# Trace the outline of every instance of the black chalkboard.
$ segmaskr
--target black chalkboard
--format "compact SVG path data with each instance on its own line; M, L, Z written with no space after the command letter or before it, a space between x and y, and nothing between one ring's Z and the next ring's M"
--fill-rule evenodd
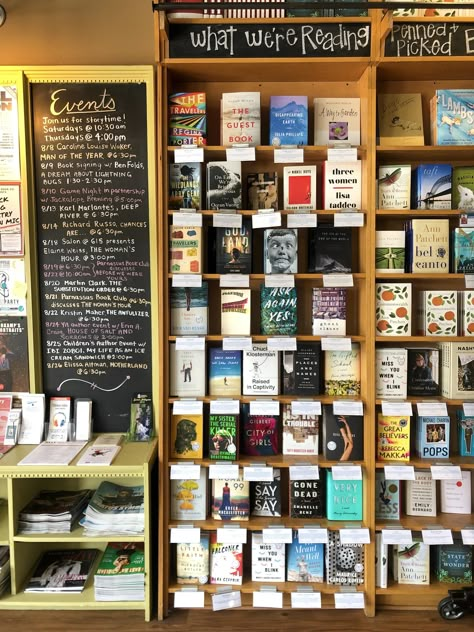
M39 279L41 302L43 388L46 396L90 397L93 401L94 430L99 432L128 430L131 398L135 392L151 391L151 347L149 205L147 164L146 83L35 83L31 85L33 121L35 182L38 236Z
M431 57L469 56L474 55L474 23L450 22L395 22L392 29L385 42L385 57L419 57L423 56Z
M368 57L370 53L370 25L366 23L334 23L236 24L169 24L169 58L250 58L254 57L279 58L324 57Z

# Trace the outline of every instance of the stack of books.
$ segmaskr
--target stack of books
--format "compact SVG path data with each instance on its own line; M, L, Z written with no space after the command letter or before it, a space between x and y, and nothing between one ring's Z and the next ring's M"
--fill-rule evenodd
M138 535L144 533L144 485L134 486L125 486L103 481L93 495L85 512L84 517L81 521L85 535L94 536L103 534Z
M77 594L82 592L86 584L96 558L99 552L97 549L66 549L64 550L52 550L44 552L38 561L25 589L26 593L58 593Z
M143 543L138 542L131 543L108 543L94 577L95 601L143 601L145 597L144 583L145 579L144 554Z
M43 490L26 505L20 512L18 529L20 534L37 533L53 533L70 532L74 524L81 516L92 494L92 490L79 490L67 491Z

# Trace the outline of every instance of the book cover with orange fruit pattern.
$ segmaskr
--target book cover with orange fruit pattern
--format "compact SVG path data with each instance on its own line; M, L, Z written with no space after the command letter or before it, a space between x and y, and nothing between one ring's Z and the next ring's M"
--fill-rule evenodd
M457 292L454 290L450 291L425 291L421 292L419 304L420 307L418 329L420 335L433 336L456 336L458 332L457 303Z
M404 336L411 335L411 284L387 283L376 283L376 334L379 336Z
M458 296L458 303L460 307L460 320L459 327L461 336L474 336L474 291L470 290L465 290L463 291L459 291Z

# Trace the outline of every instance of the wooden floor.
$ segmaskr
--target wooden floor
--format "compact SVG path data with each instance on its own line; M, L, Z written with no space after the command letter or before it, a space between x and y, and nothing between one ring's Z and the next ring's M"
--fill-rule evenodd
M474 615L466 616L463 620L451 622L443 621L434 611L387 611L378 613L375 618L366 618L363 614L353 611L335 611L331 610L309 611L260 611L238 610L218 612L196 610L175 612L162 622L155 620L145 624L141 613L119 612L13 611L0 611L2 632L149 632L163 631L190 632L212 631L217 632L235 631L243 632L354 632L472 632L474 623Z

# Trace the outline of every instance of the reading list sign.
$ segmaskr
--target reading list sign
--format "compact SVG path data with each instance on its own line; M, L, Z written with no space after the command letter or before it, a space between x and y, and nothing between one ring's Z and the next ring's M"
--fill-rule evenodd
M129 422L131 397L134 393L151 391L151 334L147 166L146 85L141 83L32 84L36 202L37 206L39 269L39 278L41 298L43 382L46 396L60 395L93 399L94 431L127 430Z
M385 57L418 57L422 56L431 57L469 56L474 55L474 23L449 22L395 22L391 31L386 40L385 47Z

